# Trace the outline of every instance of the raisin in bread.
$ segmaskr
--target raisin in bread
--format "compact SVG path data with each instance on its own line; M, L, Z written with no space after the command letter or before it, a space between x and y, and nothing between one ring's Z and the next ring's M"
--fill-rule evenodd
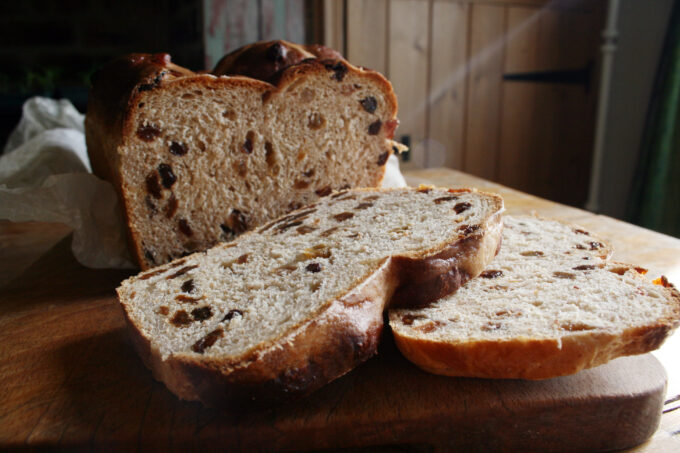
M280 41L254 44L224 57L212 73L196 73L171 63L169 54L137 54L121 57L104 66L94 77L85 124L87 145L94 173L116 185L123 202L132 252L143 270L237 236L247 230L343 188L378 186L383 178L386 161L395 145L392 139L397 123L397 102L390 83L379 73L353 66L333 50L319 46L300 46Z
M456 293L419 310L390 310L389 323L399 348L408 359L426 371L442 375L494 378L540 379L575 373L582 369L597 366L619 356L643 353L656 349L680 322L680 294L664 278L655 284L642 276L644 270L629 265L607 261L612 249L583 229L558 222L529 217L515 218L507 216L504 220L503 245L497 257L479 277L470 281Z
M501 235L502 198L468 190L412 189L359 189L337 193L228 242L153 269L125 281L117 290L136 346L145 363L170 390L185 400L199 400L208 405L236 405L253 400L264 403L304 395L352 369L375 353L382 327L384 304L411 279L429 282L450 292L467 279L479 274L497 252ZM425 291L420 298L444 295Z

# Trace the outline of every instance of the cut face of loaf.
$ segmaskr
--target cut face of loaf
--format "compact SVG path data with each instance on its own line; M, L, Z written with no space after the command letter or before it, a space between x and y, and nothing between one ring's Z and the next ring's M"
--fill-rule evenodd
M223 60L213 74L198 74L170 63L169 55L131 55L104 66L94 83L86 122L87 144L95 172L118 186L126 213L133 252L143 270L233 238L246 231L340 189L378 186L383 178L385 164L393 148L391 140L396 126L397 102L389 82L378 73L356 67L341 59L319 59L337 54L318 45L312 49L280 41L257 44ZM263 80L238 75L261 76Z
M336 193L229 242L156 268L123 282L117 290L140 354L157 378L183 399L200 400L209 405L250 401L266 402L303 395L340 376L375 353L383 322L382 311L390 296L412 280L429 281L448 292L479 273L497 252L501 231L502 200L497 196L470 191L422 188L418 189L355 190ZM422 297L443 295L424 292Z
M680 293L669 284L656 285L643 277L644 269L605 260L612 251L602 241L581 228L553 221L527 217L516 218L505 216L501 252L478 278L470 281L456 293L418 310L391 310L388 319L398 347L409 360L429 372L452 376L540 379L575 373L582 369L596 366L623 355L639 354L656 349L680 322Z

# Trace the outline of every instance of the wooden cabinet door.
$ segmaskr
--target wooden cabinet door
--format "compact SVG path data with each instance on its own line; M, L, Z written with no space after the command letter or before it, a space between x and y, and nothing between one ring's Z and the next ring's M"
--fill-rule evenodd
M408 138L411 146L410 160L402 165L406 168L448 166L564 203L581 206L586 200L595 124L600 36L603 25L605 1L481 0L346 0L345 52L350 61L380 70L391 80L397 93L401 124L397 132L397 139Z
M540 9L514 6L506 8L506 31L507 39L501 85L498 156L495 179L503 184L571 205L582 206L587 197L595 127L600 36L603 24L603 3L591 2L588 9Z

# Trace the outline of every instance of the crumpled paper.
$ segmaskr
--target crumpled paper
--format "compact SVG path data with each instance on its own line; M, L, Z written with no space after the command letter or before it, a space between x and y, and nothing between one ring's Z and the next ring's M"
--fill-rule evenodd
M133 268L132 260L126 245L124 221L116 192L111 184L92 175L86 148L84 132L84 116L67 100L56 100L35 96L25 102L20 122L9 137L0 160L0 218L16 222L38 221L64 223L73 229L72 251L76 259L87 268ZM406 183L399 169L399 161L393 154L387 161L383 187L405 187Z
M35 97L25 102L20 122L10 136L0 159L0 218L16 222L36 221L64 223L73 229L72 252L79 263L92 268L134 268L126 245L124 224L116 192L111 184L92 175L86 149L84 133L84 118L69 101Z

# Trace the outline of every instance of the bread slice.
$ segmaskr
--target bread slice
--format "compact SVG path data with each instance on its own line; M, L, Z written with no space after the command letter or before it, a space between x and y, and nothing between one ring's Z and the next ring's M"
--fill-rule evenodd
M229 242L156 268L124 281L117 291L138 351L155 376L182 399L201 401L207 405L236 405L253 400L265 403L306 394L352 369L375 353L383 322L383 309L388 298L410 279L426 280L448 292L481 272L497 252L501 233L502 198L469 190L411 189L361 189L336 193ZM421 298L443 296L426 291Z
M87 145L95 174L114 183L123 201L132 252L143 270L227 240L342 188L379 186L384 174L385 164L395 145L392 139L397 125L397 102L390 83L377 72L353 66L330 49L320 46L300 46L279 40L248 46L225 57L212 73L196 73L171 63L169 54L135 54L121 57L102 67L93 81L85 124Z
M605 260L612 251L601 240L581 228L554 221L528 217L517 218L505 216L501 252L485 271L454 294L417 310L399 309L389 311L389 323L398 346L405 357L426 371L441 375L492 378L542 379L575 373L582 369L596 366L620 356L644 353L656 349L680 322L680 293L663 278L654 284L644 277L644 269Z

